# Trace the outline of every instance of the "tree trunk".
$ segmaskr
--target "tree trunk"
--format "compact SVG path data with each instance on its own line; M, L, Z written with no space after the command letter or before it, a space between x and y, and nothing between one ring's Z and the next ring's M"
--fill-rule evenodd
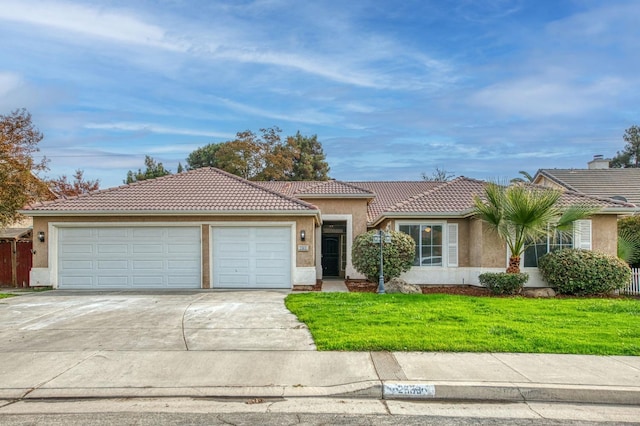
M511 256L509 260L509 265L506 271L508 273L520 273L520 262L521 258L518 256Z

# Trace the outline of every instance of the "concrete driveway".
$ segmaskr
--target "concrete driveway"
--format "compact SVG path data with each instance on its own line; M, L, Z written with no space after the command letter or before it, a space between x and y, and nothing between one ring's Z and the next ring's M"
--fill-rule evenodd
M308 329L284 307L285 292L265 291L222 292L216 291L178 292L90 292L49 291L38 293L31 293L0 300L0 352L41 352L114 351L223 351L228 350L311 351L316 349Z

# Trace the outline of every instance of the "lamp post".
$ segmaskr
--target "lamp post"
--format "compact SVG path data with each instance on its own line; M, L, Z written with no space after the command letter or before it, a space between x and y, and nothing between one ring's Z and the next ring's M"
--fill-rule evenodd
M378 230L378 232L373 235L373 244L380 244L380 255L379 262L380 260L379 277L379 281L377 291L378 294L385 294L384 280L383 261L383 244L386 243L388 244L391 243L391 233L386 233L382 230Z

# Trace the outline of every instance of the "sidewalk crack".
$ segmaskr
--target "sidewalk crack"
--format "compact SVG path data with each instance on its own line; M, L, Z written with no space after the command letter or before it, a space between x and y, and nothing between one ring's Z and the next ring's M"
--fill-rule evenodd
M63 371L53 377L42 382L33 387L28 390L15 401L21 400L27 397L31 393L36 390L56 379L87 360L97 355L100 351L94 351L88 355L67 368Z

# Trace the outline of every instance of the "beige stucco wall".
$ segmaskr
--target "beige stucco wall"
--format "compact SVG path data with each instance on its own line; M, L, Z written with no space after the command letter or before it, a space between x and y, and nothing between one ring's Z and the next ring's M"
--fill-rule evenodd
M505 242L491 229L489 225L480 219L472 218L469 221L469 266L487 268L499 268L506 267L506 258L507 254Z
M592 219L592 250L601 252L615 256L617 255L617 215L595 215Z
M315 243L314 238L315 218L311 216L273 216L269 217L249 216L107 216L65 217L34 217L34 235L41 231L45 232L46 240L43 244L34 237L34 248L33 268L49 268L48 261L49 231L48 227L49 223L122 223L124 227L129 223L185 223L202 224L202 239L203 283L210 283L209 270L209 223L214 222L295 222L296 226L294 231L296 235L296 263L296 267L313 267L315 263ZM299 244L309 245L309 252L298 252L297 248ZM306 238L304 242L300 242L300 230L306 230Z
M333 214L340 215L352 215L352 234L353 238L367 231L367 199L336 199L314 198L304 198L305 201L315 205L319 208L323 215Z

